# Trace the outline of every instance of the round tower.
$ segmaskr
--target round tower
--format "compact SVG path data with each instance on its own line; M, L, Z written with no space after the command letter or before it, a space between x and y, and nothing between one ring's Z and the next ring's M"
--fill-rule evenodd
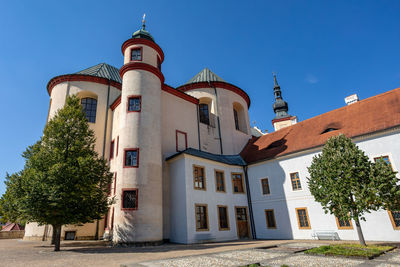
M162 203L162 168L161 135L161 90L164 78L161 72L161 64L164 58L163 52L146 30L143 22L143 27L134 33L131 38L124 42L122 46L122 52L124 56L124 64L119 71L122 79L121 106L119 125L114 126L119 128L119 148L123 155L117 165L117 187L113 236L113 243L126 243L161 242L163 238Z

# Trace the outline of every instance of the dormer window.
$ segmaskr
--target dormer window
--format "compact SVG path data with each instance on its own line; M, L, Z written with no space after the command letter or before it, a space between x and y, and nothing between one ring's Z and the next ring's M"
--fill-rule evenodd
M131 61L142 61L142 49L141 47L139 48L135 48L131 49Z
M323 134L337 130L339 129L328 127L330 128L326 128L321 134Z

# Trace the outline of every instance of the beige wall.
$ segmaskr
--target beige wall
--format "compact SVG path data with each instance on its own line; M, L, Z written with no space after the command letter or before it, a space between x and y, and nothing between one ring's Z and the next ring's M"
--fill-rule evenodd
M124 64L126 64L130 62L131 50L133 48L137 48L142 47L142 61L140 62L144 63L149 64L155 67L157 67L157 57L159 57L161 59L160 55L152 48L142 44L137 44L129 46L125 51L124 56Z
M14 231L0 231L0 239L20 239L24 237L24 230L18 230Z

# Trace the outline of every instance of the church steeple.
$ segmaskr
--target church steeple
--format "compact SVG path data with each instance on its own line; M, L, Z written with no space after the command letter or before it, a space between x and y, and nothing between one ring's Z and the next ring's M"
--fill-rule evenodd
M292 117L287 113L288 111L288 104L282 98L282 94L281 89L277 81L277 79L275 73L273 73L274 81L274 90L275 102L273 105L273 109L275 113L276 114L275 119L282 119L288 117Z
M282 94L281 89L278 83L275 73L273 73L274 83L274 89L273 87L274 93L275 101L273 105L273 110L276 115L272 122L274 126L275 130L278 130L285 127L290 126L296 123L297 123L297 118L296 116L292 116L288 114L288 106L287 102L282 99Z

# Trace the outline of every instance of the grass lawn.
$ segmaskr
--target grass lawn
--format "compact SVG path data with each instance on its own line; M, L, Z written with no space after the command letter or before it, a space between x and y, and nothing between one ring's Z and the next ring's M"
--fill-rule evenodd
M391 246L386 246L372 245L362 246L358 244L338 244L336 245L322 246L315 248L309 249L303 253L309 254L313 254L332 255L350 257L354 256L359 257L365 257L370 258L378 256L382 253L394 248Z

